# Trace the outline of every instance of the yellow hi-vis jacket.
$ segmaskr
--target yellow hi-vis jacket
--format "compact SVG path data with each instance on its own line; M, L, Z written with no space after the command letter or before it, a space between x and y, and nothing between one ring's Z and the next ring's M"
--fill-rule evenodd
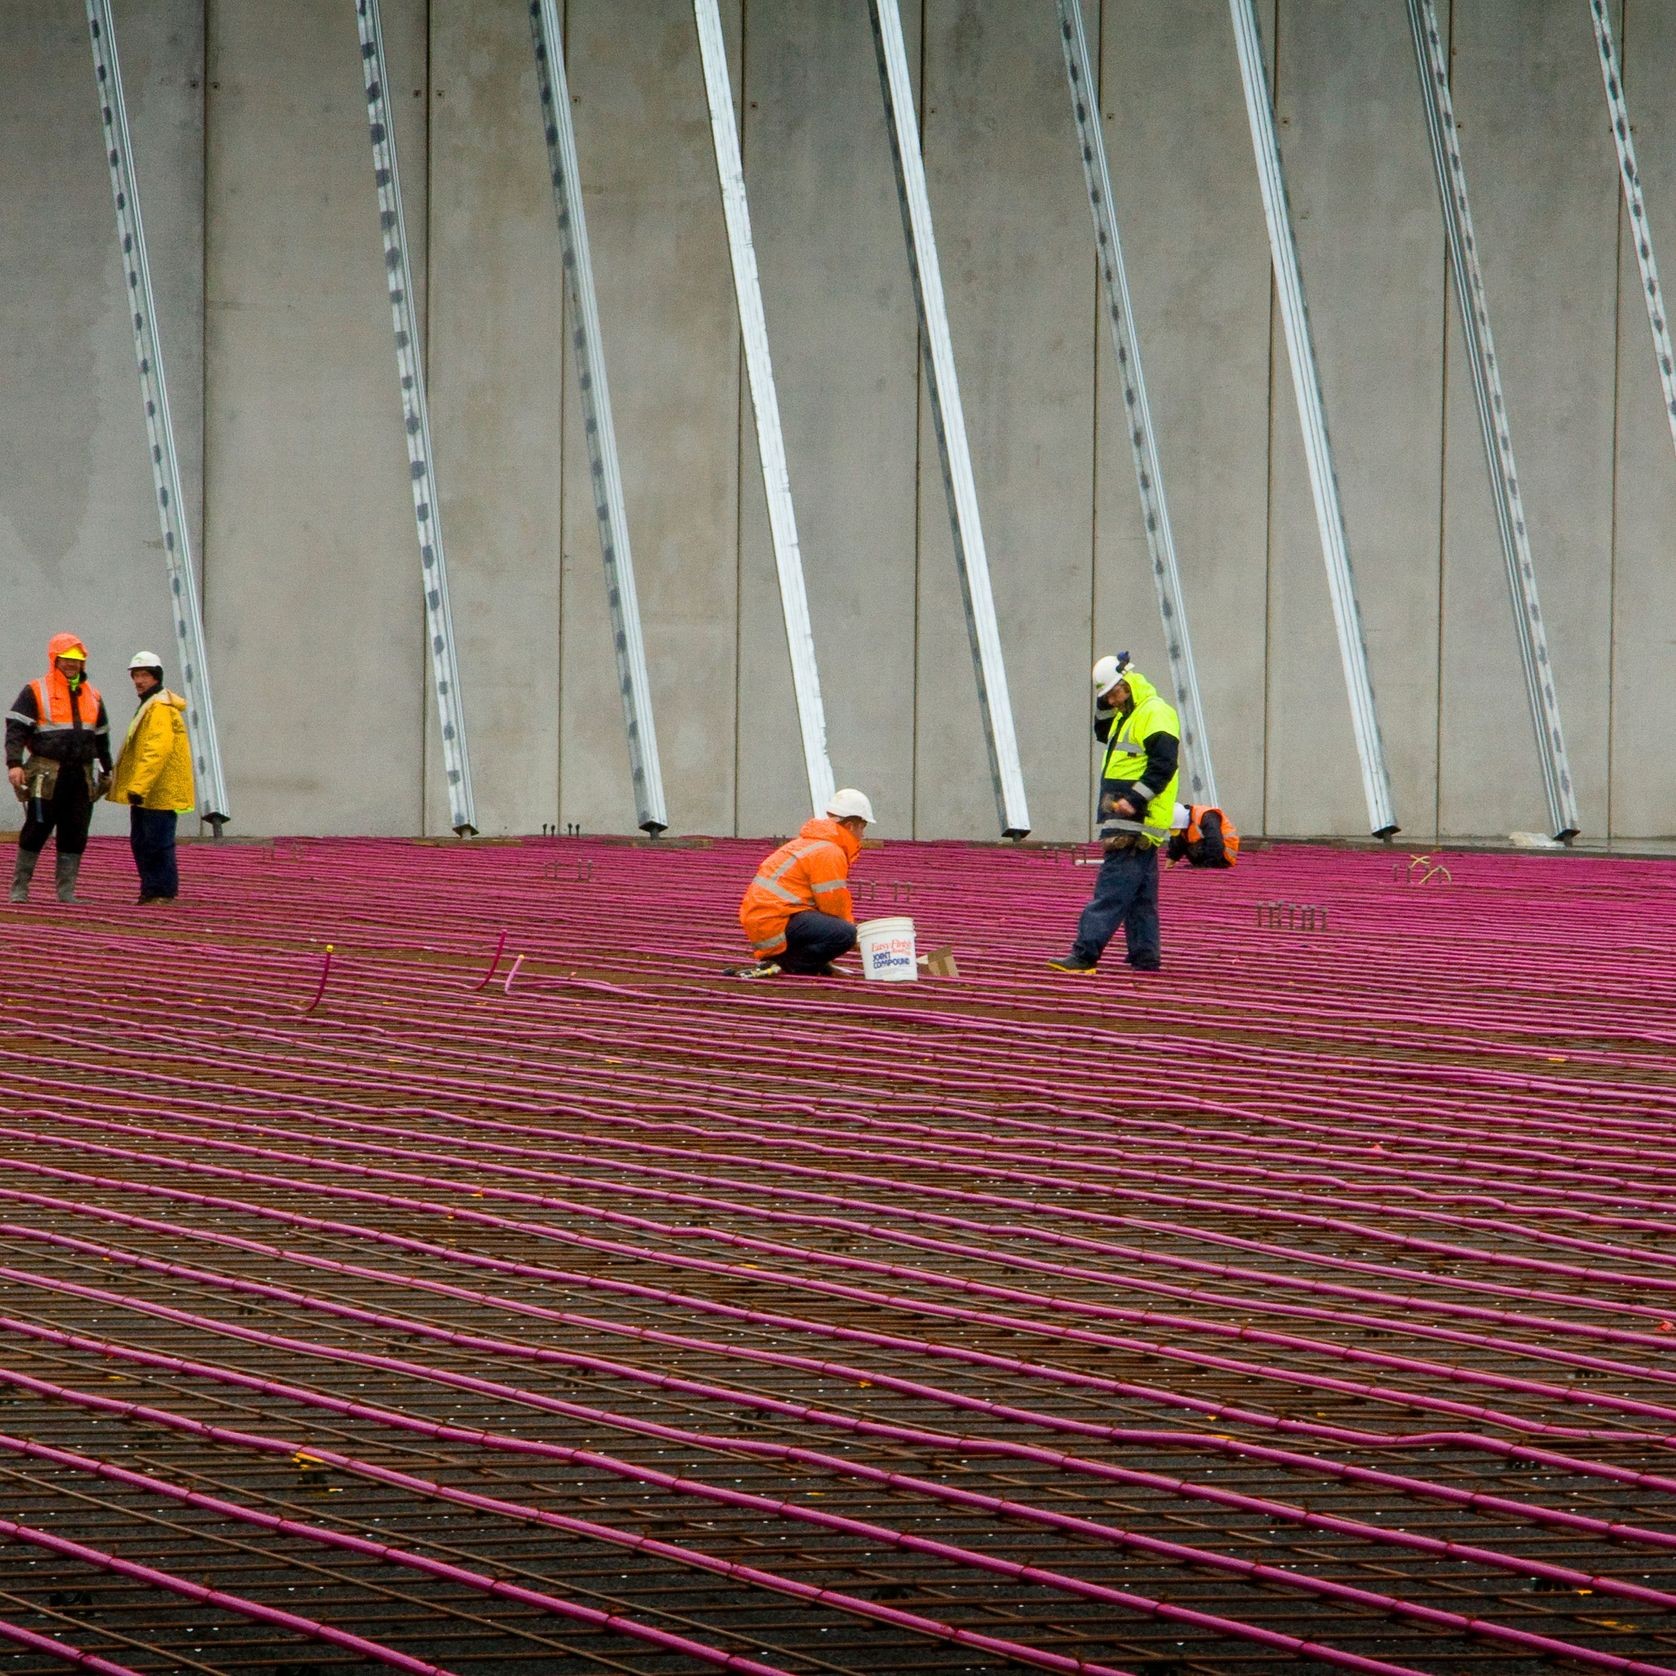
M1131 668L1123 676L1133 699L1131 711L1112 727L1102 775L1100 819L1103 834L1108 827L1116 831L1129 831L1107 806L1107 799L1115 793L1118 798L1131 793L1130 802L1146 802L1137 820L1142 830L1140 835L1153 845L1162 845L1169 837L1180 773L1174 770L1165 786L1155 788L1144 780L1147 765L1146 740L1162 732L1179 741L1180 729L1177 714L1146 677Z

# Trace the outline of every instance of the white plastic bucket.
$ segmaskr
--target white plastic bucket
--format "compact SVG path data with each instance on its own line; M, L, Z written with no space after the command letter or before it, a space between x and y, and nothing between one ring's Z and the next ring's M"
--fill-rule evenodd
M881 981L913 981L917 979L917 968L914 923L911 918L897 916L873 919L857 925L858 943L865 979Z

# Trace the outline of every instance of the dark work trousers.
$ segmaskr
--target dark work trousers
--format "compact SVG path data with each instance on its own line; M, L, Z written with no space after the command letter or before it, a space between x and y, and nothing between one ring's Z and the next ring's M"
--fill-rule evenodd
M857 945L856 927L849 921L811 909L793 914L786 927L787 948L783 953L769 957L785 972L807 974L818 973L829 963L847 953Z
M1137 968L1154 969L1160 965L1161 951L1158 906L1158 853L1155 846L1107 851L1096 879L1093 896L1080 917L1073 953L1080 960L1096 961L1121 924L1125 932L1128 962Z
M134 806L130 808L130 844L139 878L140 896L144 898L172 900L178 895L179 883L176 856L176 812L172 810L150 810Z
M59 771L52 797L44 801L31 798L25 806L25 820L18 840L20 850L39 853L56 830L58 854L66 856L78 856L85 852L93 810L90 790L84 769L78 765L67 765Z

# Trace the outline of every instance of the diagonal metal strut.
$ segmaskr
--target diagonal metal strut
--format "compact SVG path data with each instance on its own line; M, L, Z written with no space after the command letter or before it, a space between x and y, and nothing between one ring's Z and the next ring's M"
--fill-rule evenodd
M911 271L915 287L930 408L936 432L989 757L1003 837L1022 838L1028 834L1030 822L1017 741L936 244L917 118L898 0L868 0Z
M1098 258L1122 389L1125 428L1131 445L1143 521L1156 590L1166 653L1182 723L1182 776L1192 804L1218 805L1209 739L1193 654L1186 608L1121 247L1097 91L1079 0L1059 0L1060 30L1073 114L1094 225Z
M392 317L413 503L422 569L423 599L452 829L463 837L477 831L477 824L449 596L445 552L409 256L388 91L388 78L378 0L354 0L367 102L367 112Z
M1408 12L1454 281L1506 567L1518 641L1553 835L1564 842L1578 834L1580 819L1564 738L1544 619L1541 610L1526 517L1495 350L1450 91L1447 56L1432 0L1408 0Z
M149 269L136 172L110 1L87 0L87 17L143 402L157 506L171 594L171 612L200 814L218 837L230 814L216 728L205 641Z
M1676 446L1676 359L1663 295L1620 68L1605 0L1589 0L1601 65L1606 99L1618 157L1623 194L1643 284L1643 292L1667 419Z
M817 816L826 812L835 784L828 753L825 718L765 315L752 235L741 151L723 33L717 0L693 0L717 170L724 210L746 366L755 417L759 455L778 577L811 803Z
M530 0L530 16L542 125L547 148L571 317L583 424L590 463L590 486L597 514L618 678L624 715L637 825L654 836L668 827L648 672L598 306L556 0Z
M1293 234L1254 0L1229 0L1246 106L1268 229L1276 291L1285 333L1320 539L1363 780L1370 828L1375 836L1388 837L1398 831L1388 768L1379 728L1336 471L1334 467L1295 238Z

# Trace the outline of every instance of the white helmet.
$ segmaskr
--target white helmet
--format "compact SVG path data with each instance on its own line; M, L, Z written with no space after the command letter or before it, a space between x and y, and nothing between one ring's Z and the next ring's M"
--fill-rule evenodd
M865 794L853 788L844 788L836 791L828 802L826 813L836 819L859 818L868 824L875 820L872 803Z
M163 668L163 659L148 650L143 650L135 653L128 666L129 670Z
M1188 805L1178 802L1174 805L1171 821L1172 830L1182 831L1188 828L1191 822L1191 811Z
M1118 683L1129 666L1128 653L1115 656L1107 655L1096 660L1092 670L1093 685L1096 696L1102 696Z

